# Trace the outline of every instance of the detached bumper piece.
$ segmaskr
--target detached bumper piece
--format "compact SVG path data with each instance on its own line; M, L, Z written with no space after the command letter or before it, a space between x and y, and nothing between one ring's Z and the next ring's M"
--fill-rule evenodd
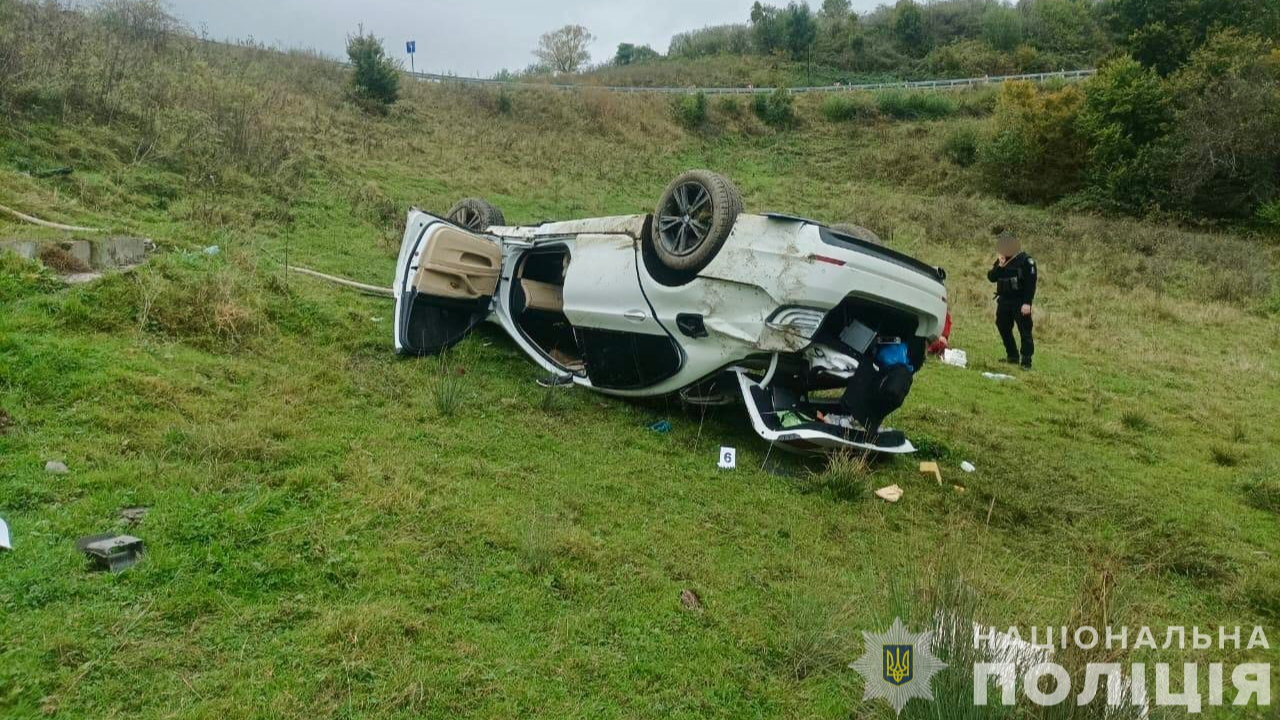
M813 454L845 449L891 454L907 454L915 452L915 447L902 432L888 428L871 431L818 421L808 422L783 422L796 416L795 411L779 410L774 390L762 387L742 370L734 370L746 408L754 429L761 438L782 448L796 453ZM848 412L838 401L806 402L801 405L806 413L840 416Z
M84 537L77 541L77 548L87 555L95 569L118 573L136 564L145 549L142 539L127 535L115 535L109 533Z

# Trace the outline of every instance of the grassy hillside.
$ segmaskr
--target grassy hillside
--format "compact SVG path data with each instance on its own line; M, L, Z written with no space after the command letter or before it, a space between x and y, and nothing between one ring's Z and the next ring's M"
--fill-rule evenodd
M712 105L712 124L693 134L674 124L668 98L530 91L501 95L440 85L410 85L388 117L370 117L344 102L341 73L304 57L178 44L152 78L111 103L62 89L12 94L0 137L0 205L154 238L161 252L139 271L68 289L34 264L0 257L0 515L12 526L16 551L0 555L0 715L7 717L890 717L884 704L863 704L860 677L845 667L861 650L861 631L886 628L896 612L923 621L940 605L993 625L1234 625L1274 627L1280 612L1277 517L1280 308L1275 247L1256 237L1016 206L982 196L972 173L943 159L950 134L977 121L829 123L803 98L798 128L774 132L741 107ZM831 468L768 452L737 409L698 414L673 401L639 404L535 386L536 372L500 333L483 330L441 361L394 357L388 303L284 273L283 259L373 283L389 283L405 207L444 209L459 196L487 196L514 222L648 211L669 178L687 167L711 167L736 179L750 209L862 222L901 249L948 268L956 345L969 351L973 370L927 366L896 423L918 440L922 457ZM994 226L1015 228L1043 266L1038 370L1003 385L981 378L999 355L985 276ZM144 563L118 576L86 573L74 539L118 528L120 508L151 508L132 532L149 545ZM917 474L919 459L937 459L962 494ZM868 498L868 488L898 483L907 495L895 506ZM739 470L714 469L719 445L739 448ZM1202 658L1173 648L1131 659L1178 662ZM52 236L0 219L0 237ZM66 460L67 476L45 474L48 459ZM963 671L944 681L956 693L971 681ZM906 716L923 717L936 707L913 702ZM698 610L681 605L684 589L701 597ZM669 435L647 429L657 419L673 421Z

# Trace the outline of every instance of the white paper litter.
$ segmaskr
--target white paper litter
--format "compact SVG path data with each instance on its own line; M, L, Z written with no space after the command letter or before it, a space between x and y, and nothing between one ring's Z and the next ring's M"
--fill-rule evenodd
M975 472L976 468L973 464L968 461L963 461L960 465L961 469L966 472L969 473Z
M900 500L904 493L901 487L896 484L879 489L874 492L876 496L890 503L895 503Z
M12 550L9 531L8 527L4 520L0 518L0 549Z
M967 353L963 350L949 348L944 350L941 358L941 362L947 365L963 368L967 368Z
M1013 376L1000 373L982 372L982 376L988 379L998 381L1006 381L1015 379Z

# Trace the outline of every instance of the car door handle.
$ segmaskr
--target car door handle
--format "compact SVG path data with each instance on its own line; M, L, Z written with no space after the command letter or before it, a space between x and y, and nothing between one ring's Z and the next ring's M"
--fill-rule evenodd
M644 322L647 318L647 314L640 310L630 310L623 313L623 317L630 321L639 323L640 322Z

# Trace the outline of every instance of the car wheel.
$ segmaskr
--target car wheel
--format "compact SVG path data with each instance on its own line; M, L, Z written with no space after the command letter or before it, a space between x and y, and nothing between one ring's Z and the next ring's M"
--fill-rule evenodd
M446 219L464 229L479 233L487 231L490 227L506 225L505 218L500 210L483 199L475 198L467 198L457 202L447 213Z
M729 235L736 219L743 209L740 193L727 177L705 170L691 170L674 179L662 195L654 215L653 239L655 252L663 265L672 270L683 271L696 271L709 264Z
M880 237L875 233L869 229L858 225L847 223L841 223L830 226L831 231L845 235L877 245L883 246L884 244Z

